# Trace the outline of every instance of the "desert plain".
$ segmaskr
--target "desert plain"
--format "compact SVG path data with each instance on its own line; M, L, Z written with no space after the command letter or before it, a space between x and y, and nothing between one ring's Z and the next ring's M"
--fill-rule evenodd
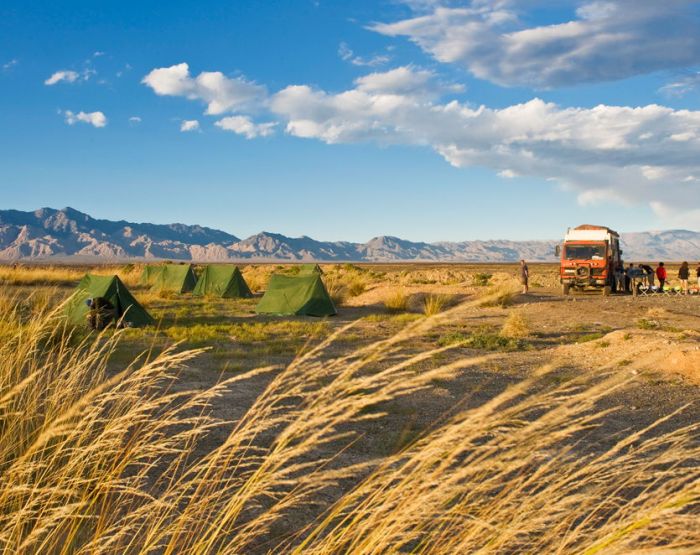
M4 353L2 395L4 441L14 438L14 449L3 448L0 543L8 552L23 545L27 552L282 553L546 553L637 552L644 549L697 551L700 471L700 295L603 296L599 291L561 295L556 264L531 264L530 292L521 295L516 264L321 264L324 282L339 314L328 318L260 316L254 310L272 272L295 273L294 264L243 264L240 270L256 297L249 299L215 299L155 291L139 283L141 264L120 265L0 267L0 319ZM152 327L96 332L60 324L61 307L85 272L118 275L158 323ZM84 444L103 445L105 454L80 452L85 461L68 472L66 463ZM17 382L35 384L32 395L18 390Z

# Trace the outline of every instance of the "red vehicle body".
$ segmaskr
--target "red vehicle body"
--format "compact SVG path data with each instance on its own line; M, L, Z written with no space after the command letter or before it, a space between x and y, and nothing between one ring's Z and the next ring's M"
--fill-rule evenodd
M601 289L604 295L610 294L615 284L615 269L623 264L618 233L605 226L583 225L568 230L563 243L557 247L557 254L560 258L560 280L564 294L568 295L572 288L583 290L589 288Z

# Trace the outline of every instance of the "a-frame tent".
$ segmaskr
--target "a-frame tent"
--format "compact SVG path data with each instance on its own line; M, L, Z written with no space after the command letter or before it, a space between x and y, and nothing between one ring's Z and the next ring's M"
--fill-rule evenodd
M144 267L140 277L140 284L145 286L149 286L153 285L157 278L163 270L165 266L163 265L148 265Z
M272 275L266 292L256 307L256 313L261 314L288 315L329 316L337 314L335 307L324 285L320 275L315 273L292 276L277 274Z
M322 275L323 271L318 264L312 263L305 264L300 264L299 274L306 274L313 273Z
M106 276L86 274L81 280L66 306L65 313L70 322L77 325L86 323L90 309L86 302L89 299L101 298L109 302L115 309L115 320L120 320L127 325L137 327L154 324L153 319L131 294L121 280L116 276Z
M161 267L161 271L156 273L152 285L152 289L158 291L168 291L178 293L185 293L193 291L196 285L197 281L192 265L188 264L166 264Z
M222 298L249 298L253 296L251 291L244 279L240 270L237 266L233 265L221 264L223 265L207 265L200 276L194 289L192 294L196 296L210 296Z

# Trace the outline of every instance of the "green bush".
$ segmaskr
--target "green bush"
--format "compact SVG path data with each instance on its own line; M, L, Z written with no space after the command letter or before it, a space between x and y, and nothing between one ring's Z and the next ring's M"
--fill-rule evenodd
M486 273L477 273L472 275L472 281L473 285L481 287L488 286L492 277L492 274Z

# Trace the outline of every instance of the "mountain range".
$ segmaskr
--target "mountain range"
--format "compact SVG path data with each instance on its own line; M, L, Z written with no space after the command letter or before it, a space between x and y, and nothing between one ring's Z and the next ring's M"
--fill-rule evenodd
M61 209L42 208L33 212L0 209L0 260L60 260L64 259L114 261L134 259L166 259L199 261L336 261L381 262L404 261L461 262L513 262L523 258L530 261L554 261L554 249L557 241L526 241L494 240L426 243L408 241L389 236L376 237L365 243L318 241L309 237L290 238L279 234L264 232L242 239L222 231L196 225L172 224L165 225L96 219L73 208ZM622 246L626 260L700 260L700 233L685 230L622 234Z

